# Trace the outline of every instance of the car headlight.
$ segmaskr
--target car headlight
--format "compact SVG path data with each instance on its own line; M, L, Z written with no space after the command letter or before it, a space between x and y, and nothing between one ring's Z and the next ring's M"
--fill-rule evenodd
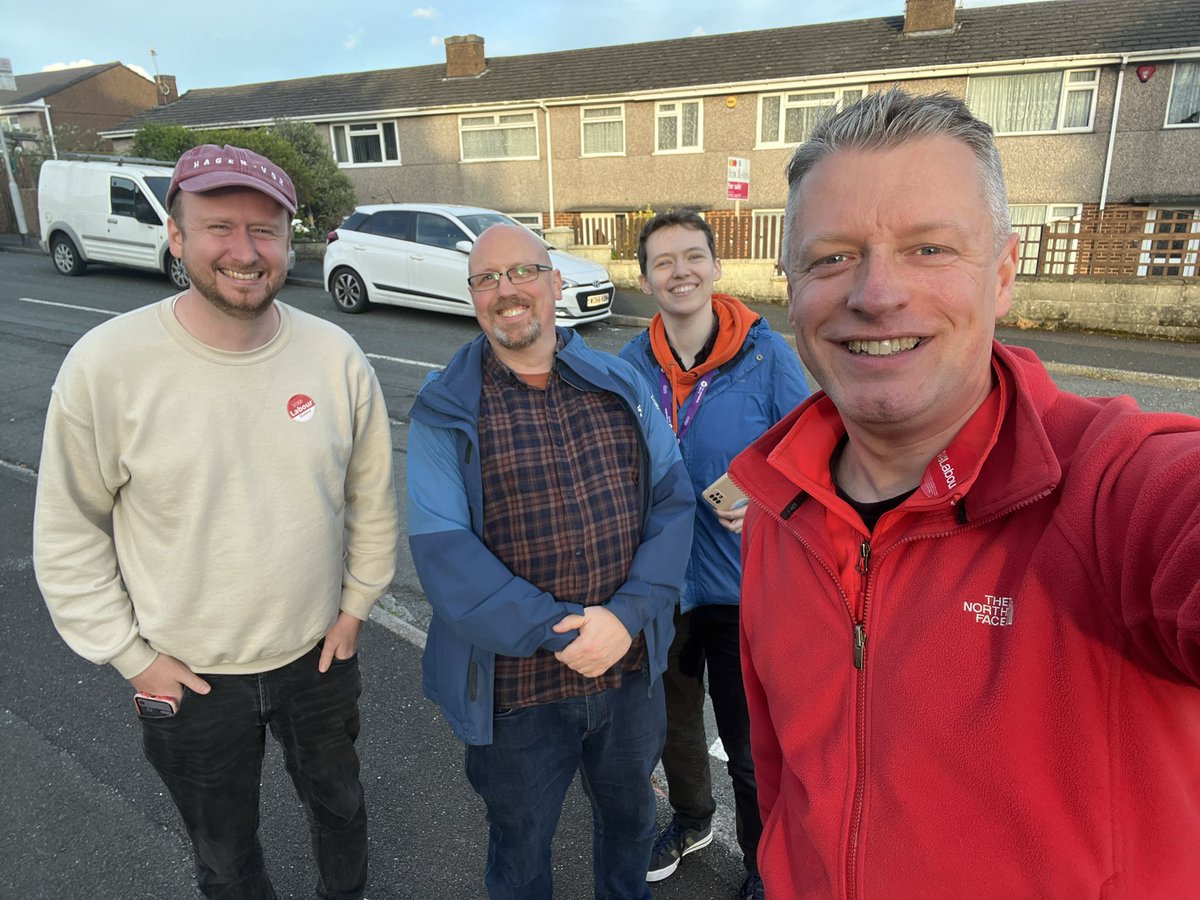
M564 289L571 288L575 288L579 286L580 282L566 277L562 277L562 286Z

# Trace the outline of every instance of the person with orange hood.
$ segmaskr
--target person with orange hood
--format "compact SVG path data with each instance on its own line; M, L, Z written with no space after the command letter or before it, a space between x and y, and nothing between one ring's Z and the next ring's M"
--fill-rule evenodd
M619 353L649 381L662 413L672 425L697 498L725 472L730 460L809 395L797 354L765 320L732 296L712 293L721 271L710 226L695 212L671 211L651 217L640 233L638 251L642 291L653 296L659 309L647 330L628 343ZM717 723L734 787L737 833L747 872L740 898L762 898L763 890L755 855L761 830L749 736L749 723L739 655L740 535L745 508L718 511L707 503L697 503L694 540L664 678L668 727L663 759L674 816L656 840L646 880L654 882L674 874L683 856L711 844L714 809L703 715L705 667Z

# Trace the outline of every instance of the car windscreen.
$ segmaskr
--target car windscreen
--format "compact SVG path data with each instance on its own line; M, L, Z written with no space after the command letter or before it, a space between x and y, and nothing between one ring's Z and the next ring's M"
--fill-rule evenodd
M458 216L458 220L464 224L476 238L495 224L521 224L497 212L470 212L465 216Z
M145 181L152 191L165 210L166 208L166 198L171 176L146 176Z
M487 228L497 224L516 225L523 227L513 219L500 213L475 213L471 214L460 215L456 216L475 236L479 236Z

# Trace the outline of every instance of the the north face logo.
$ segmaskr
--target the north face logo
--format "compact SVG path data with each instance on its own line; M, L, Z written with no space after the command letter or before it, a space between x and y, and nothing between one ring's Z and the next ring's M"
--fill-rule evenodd
M991 626L1011 626L1013 622L1013 598L1009 597L985 594L982 601L963 601L963 611L971 615L976 623Z

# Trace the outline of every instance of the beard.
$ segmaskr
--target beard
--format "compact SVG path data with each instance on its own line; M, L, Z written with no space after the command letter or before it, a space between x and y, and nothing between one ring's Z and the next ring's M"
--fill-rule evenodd
M527 348L535 343L540 338L542 331L541 321L535 319L530 322L529 326L517 334L513 334L504 330L501 324L496 324L492 330L492 336L500 346L512 351L519 351Z
M234 302L222 294L211 271L196 272L184 261L193 288L219 311L233 318L243 320L252 320L261 316L270 308L286 279L286 274L281 274L271 280L265 280L262 285L263 294L258 300L248 299L242 302Z

